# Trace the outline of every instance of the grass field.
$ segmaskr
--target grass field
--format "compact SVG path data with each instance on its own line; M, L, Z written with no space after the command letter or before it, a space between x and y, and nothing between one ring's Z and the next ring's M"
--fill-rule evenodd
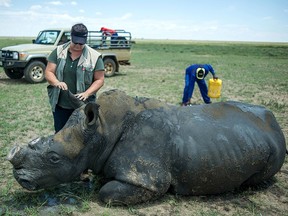
M25 144L29 141L39 136L46 136L53 133L53 122L46 91L47 83L35 84L28 84L24 79L16 80L8 79L0 67L0 162L0 215L106 215L164 215L214 215L288 215L288 158L280 171L271 182L267 183L259 188L233 192L216 196L186 197L176 196L169 194L157 201L134 206L122 207L104 206L97 198L98 185L96 180L91 183L75 183L69 184L49 190L34 192L29 192L20 187L13 177L12 167L6 159L7 153L14 144ZM212 42L204 41L137 40L132 50L131 66L121 66L119 75L105 79L105 84L100 93L106 90L117 88L123 90L132 96L142 96L156 98L178 106L183 94L185 68L194 63L210 63L214 68L218 76L223 82L222 97L212 102L232 100L247 102L264 106L273 111L283 131L287 142L288 135L288 43ZM29 43L32 39L18 38L0 38L0 48L5 46L19 44L25 42ZM192 100L196 104L203 103L196 85ZM212 76L208 75L208 79Z

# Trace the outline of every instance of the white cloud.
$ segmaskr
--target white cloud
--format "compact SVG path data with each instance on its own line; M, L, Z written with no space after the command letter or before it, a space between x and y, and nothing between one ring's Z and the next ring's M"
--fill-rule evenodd
M242 25L237 25L238 22L232 19L227 21L218 16L214 18L212 16L205 19L199 19L194 17L181 19L181 17L173 16L170 18L165 17L165 19L160 16L152 18L154 16L147 16L144 18L136 19L144 16L138 16L137 11L124 11L117 17L114 12L109 16L104 15L104 12L93 10L93 14L88 12L91 8L85 8L85 5L75 7L78 0L67 1L53 0L49 0L45 3L38 3L25 10L20 11L12 8L12 0L0 0L0 32L0 36L36 36L40 30L47 28L62 28L60 27L70 28L74 24L78 22L82 22L87 26L89 30L98 30L103 26L116 29L124 29L131 32L133 38L164 39L224 40L246 40L255 41L259 40L268 41L287 41L287 24L283 25L281 29L286 29L283 33L267 34L265 29L261 28L253 29L253 25L249 23L245 25L241 22ZM271 17L262 14L257 17L267 24L272 23ZM223 10L235 10L235 7L227 5ZM65 4L65 8L57 8L57 7ZM283 8L286 14L288 12L287 8ZM277 15L272 14L274 20Z
M64 5L60 2L62 1L50 1L52 2L48 2L48 4L55 5Z
M40 5L33 5L29 8L32 10L38 10L42 8L42 6Z
M11 0L0 0L0 6L9 7L12 5L10 4L11 2Z

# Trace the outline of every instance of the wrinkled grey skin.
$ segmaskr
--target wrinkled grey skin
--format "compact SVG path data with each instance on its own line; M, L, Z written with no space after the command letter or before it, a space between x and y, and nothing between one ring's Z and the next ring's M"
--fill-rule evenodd
M283 164L285 157L286 146L283 134L273 114L263 107L236 102L223 102L206 105L197 105L190 107L177 107L169 106L155 100L134 99L116 90L104 93L99 98L96 104L90 103L82 106L74 112L63 129L55 135L34 140L24 147L13 147L8 156L8 160L14 165L14 176L21 185L29 190L35 190L73 181L87 168L91 169L95 174L105 177L107 181L99 191L99 198L104 202L128 204L133 204L147 201L159 197L169 190L180 195L200 195L215 194L230 191L243 185L254 185L270 178L278 172Z

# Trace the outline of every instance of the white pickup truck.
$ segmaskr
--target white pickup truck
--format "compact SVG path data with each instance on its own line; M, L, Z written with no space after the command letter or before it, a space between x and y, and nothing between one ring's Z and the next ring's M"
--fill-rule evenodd
M71 39L70 33L70 29L47 29L40 32L35 40L32 40L33 44L22 44L13 46L5 47L0 50L0 67L3 67L7 76L12 79L19 79L24 76L27 81L31 83L39 83L44 81L45 77L44 73L47 63L48 55L60 44L67 42ZM115 72L119 72L119 65L130 65L131 47L132 43L131 38L131 33L124 30L116 30L118 37L103 37L102 32L100 31L89 31L87 40L87 44L102 54L105 67L105 76L108 77L114 76Z

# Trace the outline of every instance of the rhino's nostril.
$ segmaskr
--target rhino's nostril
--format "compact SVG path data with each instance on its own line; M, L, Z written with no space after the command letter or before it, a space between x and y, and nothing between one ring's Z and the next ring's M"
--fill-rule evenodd
M23 166L18 166L14 165L14 169L16 170L20 170L24 168Z

